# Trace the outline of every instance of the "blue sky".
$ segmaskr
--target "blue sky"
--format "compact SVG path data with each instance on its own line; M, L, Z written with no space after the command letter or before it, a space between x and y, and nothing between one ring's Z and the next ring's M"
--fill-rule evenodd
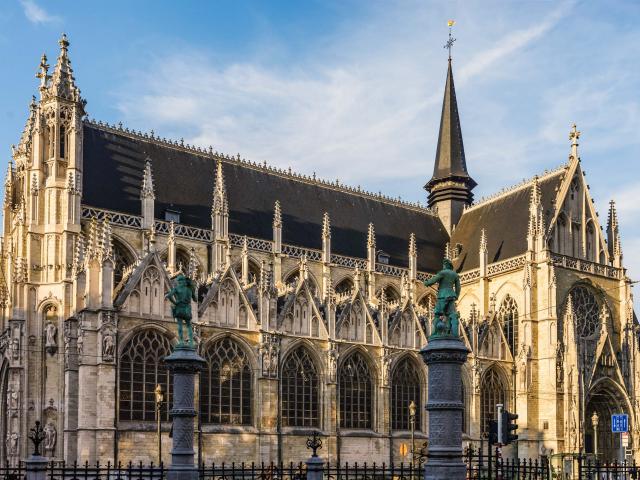
M4 166L25 122L29 98L37 92L36 68L43 51L54 64L60 32L67 32L75 74L91 117L185 141L232 154L328 178L411 200L425 201L424 184L432 172L446 68L446 20L455 19L454 71L469 171L479 184L475 192L477 199L565 162L569 153L568 131L574 121L582 132L580 153L603 226L606 222L607 204L611 197L618 202L625 258L631 278L640 278L640 183L638 157L640 150L640 3L633 1L396 1L145 1L78 2L69 0L5 0L0 11L0 56L4 68L0 81L0 142Z

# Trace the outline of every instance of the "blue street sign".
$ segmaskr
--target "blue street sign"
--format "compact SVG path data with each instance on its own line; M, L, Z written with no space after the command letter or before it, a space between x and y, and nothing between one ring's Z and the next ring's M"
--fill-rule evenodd
M628 414L613 414L611 417L611 432L616 433L628 432Z

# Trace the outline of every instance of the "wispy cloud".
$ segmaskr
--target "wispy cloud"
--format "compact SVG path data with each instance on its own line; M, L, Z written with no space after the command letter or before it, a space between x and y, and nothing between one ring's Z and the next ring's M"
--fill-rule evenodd
M43 24L56 22L60 21L60 17L49 13L43 8L37 4L34 0L20 0L20 4L22 5L24 13L26 17L31 23L38 24Z
M636 198L640 185L630 184L626 171L640 152L636 133L640 127L640 101L636 101L640 70L629 67L628 59L640 56L640 33L632 28L625 30L595 6L568 1L560 3L532 2L496 6L486 2L467 2L456 17L439 3L403 3L395 9L381 8L365 18L366 22L345 25L285 64L265 58L269 46L259 45L260 57L223 62L199 47L161 54L131 72L125 84L119 85L115 103L123 120L134 128L159 131L168 136L233 154L239 152L248 158L348 182L414 200L424 200L423 183L429 178L435 153L447 55L439 47L447 36L442 19L456 18L458 31L454 55L454 71L469 170L479 184L478 197L565 162L569 152L568 131L574 120L583 132L580 149L600 214L606 214L606 201L613 195L618 201L623 224L623 245L640 245L640 229L631 222L640 212ZM627 256L629 268L640 273L640 257Z

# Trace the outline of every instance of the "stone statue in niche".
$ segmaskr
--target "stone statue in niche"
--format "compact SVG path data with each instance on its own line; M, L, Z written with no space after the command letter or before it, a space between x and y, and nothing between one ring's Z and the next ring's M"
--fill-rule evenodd
M12 356L13 360L19 360L20 352L20 343L19 339L14 337L11 341L11 348Z
M113 332L109 331L105 332L102 341L102 353L103 361L110 362L114 361L115 341Z
M57 328L53 322L49 321L45 327L45 348L46 352L53 356L56 353L57 349Z
M45 456L53 457L55 454L55 450L57 439L57 432L55 426L52 422L48 422L44 429L45 438L44 439L44 450Z
M17 456L18 452L18 443L19 437L16 432L12 432L7 434L6 442L7 456L12 457Z

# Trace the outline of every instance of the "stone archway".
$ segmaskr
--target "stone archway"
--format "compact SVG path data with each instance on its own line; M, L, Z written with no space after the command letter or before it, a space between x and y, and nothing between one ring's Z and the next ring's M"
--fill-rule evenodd
M584 444L586 453L594 453L594 429L592 419L594 412L598 414L597 444L598 459L608 462L615 460L619 461L624 460L624 450L621 445L620 433L611 433L611 415L625 413L629 416L629 431L632 432L632 415L629 410L627 397L618 384L607 378L602 378L594 383L589 392L586 399L584 417Z

